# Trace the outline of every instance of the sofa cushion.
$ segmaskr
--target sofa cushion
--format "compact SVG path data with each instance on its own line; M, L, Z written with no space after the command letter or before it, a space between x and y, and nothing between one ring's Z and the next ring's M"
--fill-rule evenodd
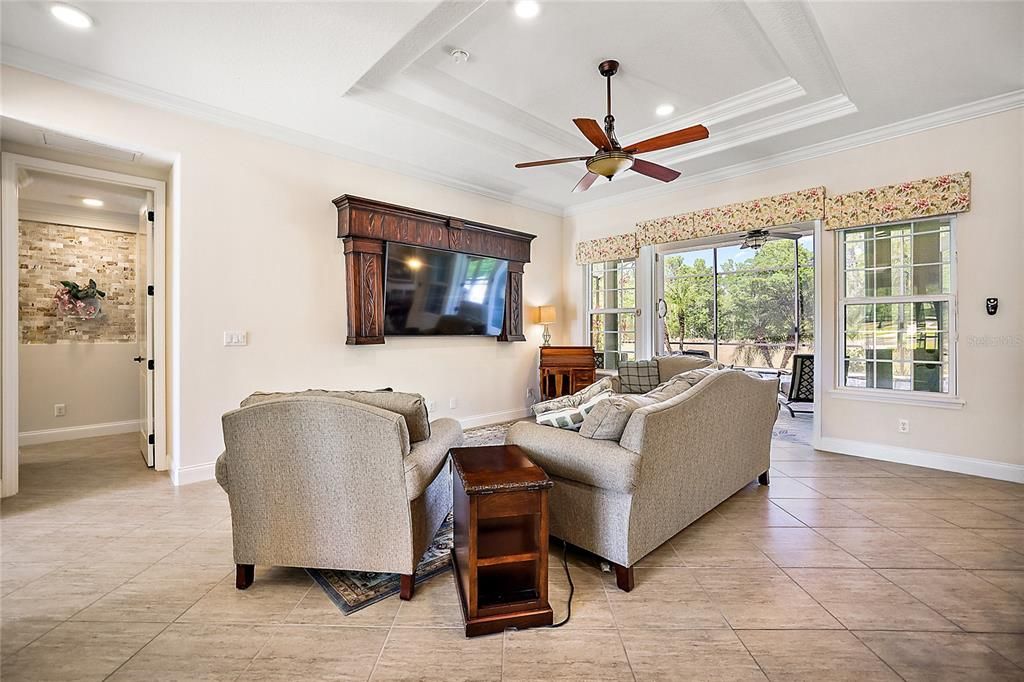
M595 395L585 402L577 406L543 412L536 417L537 424L572 430L578 430L585 418L599 402L614 395L611 390L605 390Z
M446 463L448 451L452 448L460 446L463 441L463 431L459 422L450 418L441 418L431 423L431 438L413 444L404 460L404 467L408 500L414 500L420 496L433 481Z
M602 392L613 390L613 383L611 377L605 377L573 394L536 403L532 407L534 414L538 416L547 412L580 406Z
M637 409L660 402L657 398L644 395L619 395L601 401L593 408L583 421L580 430L580 435L585 438L597 440L619 440L633 412Z
M430 427L425 402L420 394L397 392L388 389L373 391L332 391L315 389L298 392L254 393L241 402L241 408L266 401L290 397L329 397L346 399L387 410L399 414L405 418L411 444L422 441L430 437Z
M658 364L658 368L659 378L661 382L666 382L672 377L684 372L695 369L706 367L715 363L709 358L694 355L684 354L676 354L672 355L659 356L654 359Z
M527 452L533 462L550 475L603 489L627 493L633 491L638 483L641 459L638 454L628 451L611 441L597 441L584 438L572 431L550 428L524 421L515 423L510 430L506 442L520 446Z
M656 388L661 381L659 373L657 360L644 360L642 361L628 361L620 363L618 370L618 374L621 392L631 394L643 394Z

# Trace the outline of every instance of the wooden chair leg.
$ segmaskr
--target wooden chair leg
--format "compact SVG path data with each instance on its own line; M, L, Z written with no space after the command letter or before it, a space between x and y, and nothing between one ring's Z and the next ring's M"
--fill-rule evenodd
M248 564L236 564L236 588L240 590L245 590L254 582L254 565Z
M769 485L769 473L770 472L766 471L758 475L758 483L765 486Z
M415 574L401 574L400 579L400 599L407 601L412 599L415 589Z
M635 586L634 572L633 567L626 567L612 563L615 572L617 588L625 592L630 592Z

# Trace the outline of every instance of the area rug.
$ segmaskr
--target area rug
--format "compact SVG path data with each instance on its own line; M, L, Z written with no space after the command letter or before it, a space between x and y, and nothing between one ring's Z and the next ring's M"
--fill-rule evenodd
M332 601L346 616L400 592L400 578L398 574L355 571L316 569L306 569L308 573ZM450 513L440 527L416 569L416 584L420 584L448 570L450 565L450 551L453 545L453 532L452 517Z

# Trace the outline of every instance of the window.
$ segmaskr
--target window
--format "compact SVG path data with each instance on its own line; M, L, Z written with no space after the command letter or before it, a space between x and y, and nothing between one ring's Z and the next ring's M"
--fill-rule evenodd
M603 368L616 369L621 361L636 360L636 320L637 316L636 287L636 260L616 260L591 264L589 268L589 341L603 360Z
M839 319L840 385L848 388L905 391L945 394L955 394L953 366L954 362L955 314L953 239L953 222L950 217L842 231L840 241L840 304Z
M813 236L781 233L759 249L741 249L739 243L661 254L661 293L657 313L660 319L658 351L703 350L722 363L761 368L786 368L794 352L813 352L814 275Z

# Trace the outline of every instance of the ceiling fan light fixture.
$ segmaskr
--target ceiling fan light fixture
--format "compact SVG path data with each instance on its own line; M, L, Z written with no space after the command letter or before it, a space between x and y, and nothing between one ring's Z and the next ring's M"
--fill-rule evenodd
M587 161L587 167L590 172L606 177L610 179L615 175L631 168L634 161L633 156L620 151L609 151L600 153L594 156Z
M765 230L758 229L749 231L745 236L741 245L741 249L752 248L756 250L759 249L766 244L769 239L769 233Z

